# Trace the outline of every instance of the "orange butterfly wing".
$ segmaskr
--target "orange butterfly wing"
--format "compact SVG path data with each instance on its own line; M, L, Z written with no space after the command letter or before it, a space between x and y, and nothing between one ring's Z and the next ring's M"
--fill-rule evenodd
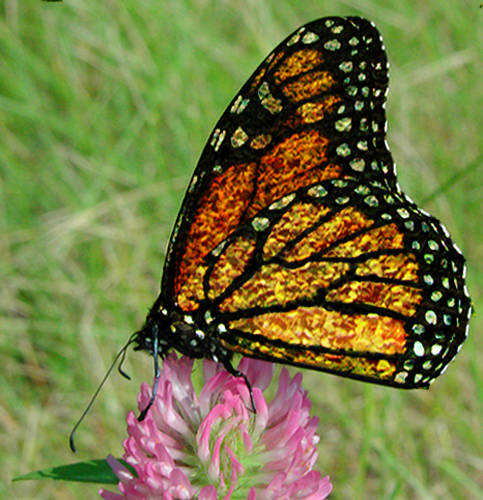
M437 220L428 216L398 193L393 194L370 183L362 183L354 179L327 181L300 189L259 212L255 217L237 229L224 243L221 253L215 251L206 259L205 292L211 303L209 307L222 345L227 349L259 358L293 364L386 384L409 388L428 385L438 376L460 348L467 335L470 304L464 283L464 260Z
M396 183L391 156L386 146L384 133L385 121L384 104L387 85L387 61L378 31L368 21L358 18L327 18L306 25L282 42L266 59L242 88L219 121L203 152L188 189L169 247L162 284L165 303L172 301L173 291L182 310L195 310L201 297L198 275L204 258L213 247L220 243L240 224L277 199L299 188L321 180L355 175L394 187Z

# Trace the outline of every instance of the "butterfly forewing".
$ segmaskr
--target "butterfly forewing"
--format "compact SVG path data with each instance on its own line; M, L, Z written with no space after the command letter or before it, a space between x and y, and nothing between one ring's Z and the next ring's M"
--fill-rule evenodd
M206 356L220 359L232 373L237 373L230 364L232 351L267 360L299 365L360 379L407 388L428 386L445 368L466 339L471 305L465 285L465 260L439 222L421 210L401 192L385 137L385 101L388 85L388 66L382 39L372 23L362 18L324 18L303 26L281 43L263 62L233 100L217 124L204 149L188 189L170 241L160 295L137 338L138 348L157 352L153 338L159 338L162 355L173 347L194 357Z
M380 35L370 22L360 18L328 18L313 22L299 29L279 45L259 67L233 100L217 124L202 154L186 195L169 248L163 279L164 299L169 302L175 296L181 309L194 310L202 296L199 277L203 258L212 248L222 242L237 226L274 201L299 188L321 180L351 176L373 180L392 188L396 183L390 154L386 146L384 133L385 121L384 104L388 81L387 62Z

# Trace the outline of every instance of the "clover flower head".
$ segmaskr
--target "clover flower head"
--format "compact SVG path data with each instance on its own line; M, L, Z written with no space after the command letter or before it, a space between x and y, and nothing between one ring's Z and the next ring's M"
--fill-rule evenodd
M301 373L291 378L284 367L281 372L275 397L268 403L263 394L273 379L273 367L271 363L244 358L238 368L252 383L256 412L252 412L249 392L243 378L230 375L221 364L206 360L203 363L204 386L197 396L191 380L193 360L185 356L178 358L173 352L165 359L156 399L144 420L140 423L132 411L127 416L128 437L124 442L124 460L135 469L135 475L110 455L107 460L119 480L119 494L100 489L100 496L106 500L176 500L187 499L210 500L320 500L326 498L333 489L328 476L322 477L313 467L317 458L316 446L319 440L316 430L318 419L309 415L311 403L301 386ZM147 384L143 384L138 399L139 409L145 408L153 391Z

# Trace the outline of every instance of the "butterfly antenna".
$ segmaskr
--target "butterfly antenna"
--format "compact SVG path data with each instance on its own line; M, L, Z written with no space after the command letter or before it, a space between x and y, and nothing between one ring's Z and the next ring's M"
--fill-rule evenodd
M138 418L139 422L143 421L152 405L153 404L157 394L160 375L158 356L159 345L158 340L158 329L156 323L153 327L153 344L152 353L154 361L154 375L155 373L153 389L151 397L147 405L144 410L143 409Z
M69 439L69 444L71 449L73 453L76 453L76 450L74 442L74 435L75 433L87 414L90 410L100 391L107 380L119 359L121 359L120 365L124 361L127 349L134 340L136 334L135 332L130 338L123 348L117 353L113 361L95 392L91 398L87 406L78 420L74 426L70 434ZM131 378L120 369L119 368L120 373L128 378Z

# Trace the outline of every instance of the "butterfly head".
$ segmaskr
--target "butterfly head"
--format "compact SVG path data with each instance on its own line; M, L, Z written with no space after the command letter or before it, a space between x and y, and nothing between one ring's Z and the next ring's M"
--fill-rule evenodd
M163 309L153 308L148 315L145 323L142 329L136 333L134 340L135 346L134 350L144 350L154 354L156 351L161 358L165 357L172 348L193 358L212 357L213 349L210 342L204 332L198 328L191 318L173 311L168 313Z

